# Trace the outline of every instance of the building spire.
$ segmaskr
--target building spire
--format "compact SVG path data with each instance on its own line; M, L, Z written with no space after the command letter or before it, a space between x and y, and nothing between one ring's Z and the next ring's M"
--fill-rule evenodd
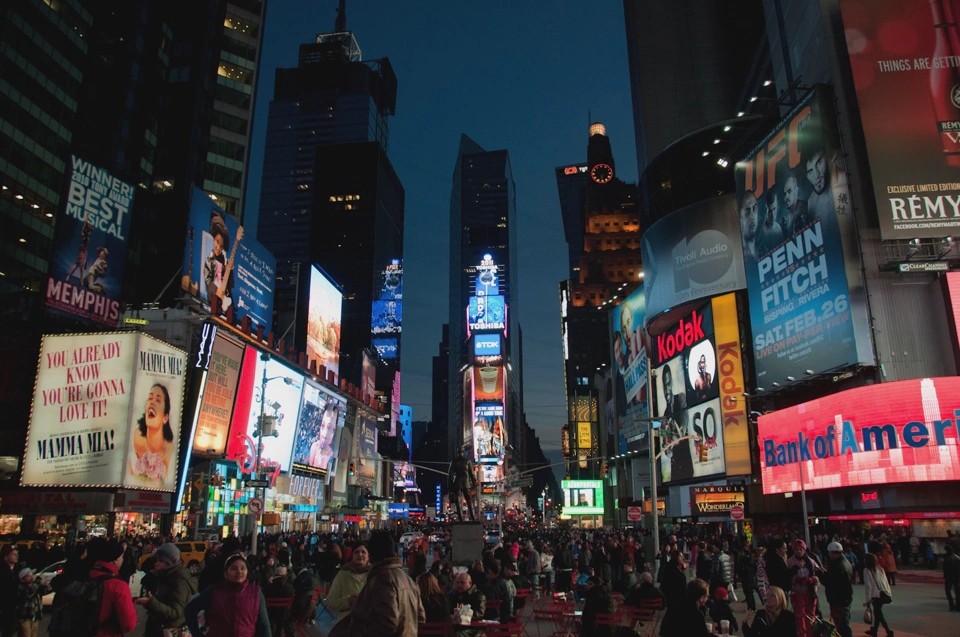
M335 24L334 33L342 33L346 31L346 0L340 0L338 9L337 10L337 18Z

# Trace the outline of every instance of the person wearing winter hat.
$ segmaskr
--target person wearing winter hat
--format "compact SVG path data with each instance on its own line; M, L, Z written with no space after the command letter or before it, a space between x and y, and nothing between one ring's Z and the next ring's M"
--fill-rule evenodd
M204 590L187 604L184 613L186 623L192 635L203 635L198 622L199 613L204 610L207 628L206 637L270 637L271 629L264 596L259 586L255 585L248 576L250 571L246 559L238 553L225 558L223 582L215 584Z
M844 555L843 545L835 541L827 546L829 561L825 572L820 575L820 582L826 587L826 596L830 609L830 614L837 631L841 637L852 637L852 630L850 624L850 609L853 599L852 583L853 579L853 567Z
M92 548L96 561L89 573L90 579L103 579L98 633L96 637L119 637L134 630L137 619L128 584L118 577L120 568L123 562L124 548L114 540L103 542Z
M12 637L17 634L17 601L20 581L17 576L18 570L17 565L19 558L18 552L13 545L7 544L0 550L0 558L2 562L0 566L0 632L3 637Z
M818 600L817 592L820 582L818 575L825 570L813 556L807 552L807 546L803 540L798 539L793 542L794 555L788 560L786 564L791 580L791 590L792 606L795 614L798 637L813 637L813 621L816 617Z
M723 587L717 587L714 591L714 600L709 611L710 616L714 623L718 624L723 620L728 620L730 627L730 634L736 634L739 630L739 626L729 602L729 593L727 588Z
M39 625L43 610L42 596L51 591L49 584L37 581L34 574L36 570L29 568L24 568L19 573L18 611L19 637L37 637Z
M184 612L186 604L197 591L197 584L182 563L180 551L173 543L164 543L153 553L154 563L152 573L156 580L157 586L155 594L147 592L145 596L134 600L136 605L144 606L148 614L144 635L148 637L162 637L167 629L177 633L185 625Z

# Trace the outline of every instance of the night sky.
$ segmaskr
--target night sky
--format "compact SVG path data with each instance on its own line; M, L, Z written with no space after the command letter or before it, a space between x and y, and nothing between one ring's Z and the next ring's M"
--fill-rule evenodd
M465 133L487 150L508 149L516 185L519 226L520 319L524 332L524 400L528 418L550 460L560 461L560 429L565 417L557 283L566 277L567 261L554 168L585 161L589 119L604 122L611 140L619 176L629 182L637 178L622 0L563 1L505 0L415 0L347 0L347 28L354 33L366 61L388 56L399 80L397 114L390 119L389 157L405 188L404 321L402 343L402 402L412 406L415 421L431 419L431 367L448 314L447 262L451 181L461 133ZM337 0L269 0L262 56L246 208L249 227L256 227L266 122L276 67L296 67L299 44L312 41L318 33L333 31Z

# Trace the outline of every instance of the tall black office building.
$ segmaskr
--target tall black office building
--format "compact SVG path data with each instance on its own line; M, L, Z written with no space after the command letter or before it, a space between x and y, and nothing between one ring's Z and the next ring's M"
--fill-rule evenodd
M404 190L387 156L389 116L395 114L397 79L387 58L365 62L352 32L346 30L343 2L334 32L317 35L316 41L300 45L297 68L277 69L274 96L270 103L258 224L258 239L278 257L274 328L277 334L304 338L303 309L309 290L309 263L318 265L343 288L340 376L359 386L363 348L378 350L382 362L377 386L389 396L399 367L399 334L381 338L371 334L371 307L382 287L384 270L394 265L402 271L403 248Z
M487 151L467 136L462 135L454 171L450 208L449 372L448 450L451 456L459 445L472 443L472 431L475 427L473 395L468 390L473 379L473 363L480 352L475 340L478 333L500 337L495 364L505 378L502 405L504 415L499 426L491 420L490 427L503 427L507 445L515 448L509 459L514 460L519 453L523 418L521 341L518 315L519 297L517 262L517 217L515 189L509 155L506 150Z

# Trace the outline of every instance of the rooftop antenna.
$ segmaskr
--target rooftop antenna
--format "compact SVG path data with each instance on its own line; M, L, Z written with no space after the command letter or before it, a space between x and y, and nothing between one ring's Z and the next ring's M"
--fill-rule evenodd
M340 0L338 9L337 10L337 18L335 24L334 33L341 33L346 32L346 0Z

